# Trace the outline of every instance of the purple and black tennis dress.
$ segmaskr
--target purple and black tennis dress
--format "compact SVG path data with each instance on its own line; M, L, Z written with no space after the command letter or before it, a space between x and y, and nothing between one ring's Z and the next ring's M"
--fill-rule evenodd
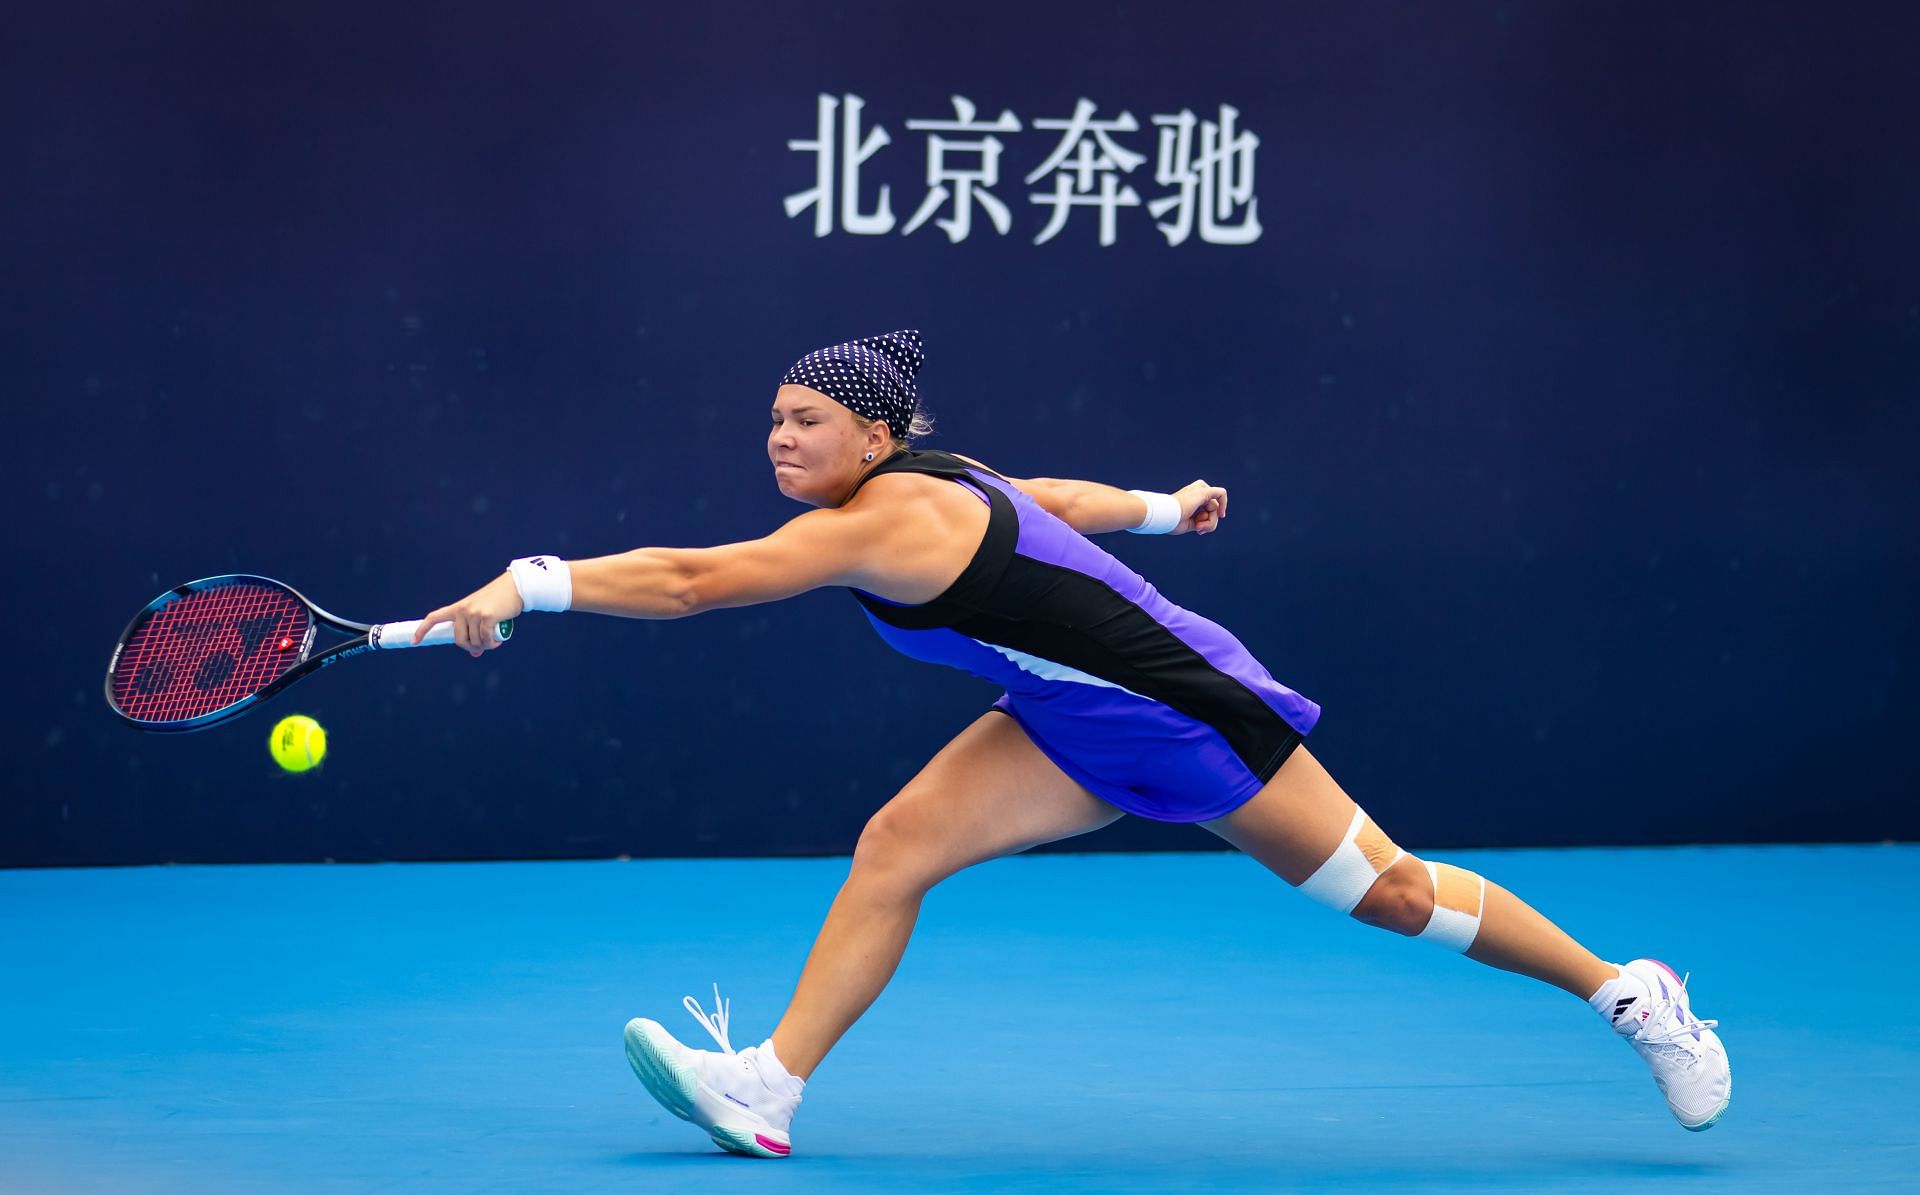
M975 492L990 507L989 528L971 561L949 589L929 603L905 606L853 589L880 636L908 657L962 669L1006 688L995 707L1015 718L1040 749L1073 780L1123 811L1162 821L1193 822L1222 817L1255 795L1316 723L1320 706L1276 682L1238 640L1223 628L1166 600L1142 577L1065 524L1003 478L941 452L905 452L868 474L917 473L950 480Z

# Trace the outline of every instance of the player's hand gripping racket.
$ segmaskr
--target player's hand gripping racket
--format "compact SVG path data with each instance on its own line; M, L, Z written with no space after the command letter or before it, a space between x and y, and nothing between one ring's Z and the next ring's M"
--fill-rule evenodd
M107 703L117 715L139 729L157 732L195 731L236 718L305 676L335 662L370 651L410 648L418 620L368 625L346 621L324 611L289 586L259 575L226 575L189 582L160 595L138 613L120 637L109 664L105 686ZM354 636L312 655L320 625ZM427 632L420 646L454 644L453 625L444 623ZM499 622L497 636L504 641L513 633L512 619Z

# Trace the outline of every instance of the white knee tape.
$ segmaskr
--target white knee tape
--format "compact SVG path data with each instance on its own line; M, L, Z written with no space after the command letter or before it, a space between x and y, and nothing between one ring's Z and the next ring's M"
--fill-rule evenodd
M1322 865L1297 889L1310 898L1349 915L1383 873L1404 854L1357 806L1355 813L1342 842Z
M1434 893L1434 907L1430 921L1418 937L1463 953L1471 946L1480 928L1484 914L1485 882L1481 875L1444 863L1426 862Z

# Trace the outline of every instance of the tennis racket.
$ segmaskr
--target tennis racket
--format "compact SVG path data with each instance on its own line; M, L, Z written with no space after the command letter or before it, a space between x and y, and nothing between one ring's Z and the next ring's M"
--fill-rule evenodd
M409 648L419 620L374 624L353 623L325 612L291 587L266 577L240 574L212 577L183 584L155 598L133 618L114 649L105 680L106 699L113 712L133 726L151 732L194 732L234 719L303 678L333 663L371 651ZM454 644L453 626L445 623L429 631L419 646ZM321 625L353 637L312 654ZM498 624L498 637L505 641L513 632L512 619Z

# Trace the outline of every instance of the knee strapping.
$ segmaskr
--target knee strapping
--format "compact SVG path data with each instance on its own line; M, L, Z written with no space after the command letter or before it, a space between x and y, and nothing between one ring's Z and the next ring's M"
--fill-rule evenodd
M1485 902L1485 879L1480 875L1449 864L1429 862L1425 863L1433 887L1434 905L1430 921L1418 937L1463 953L1470 948L1481 926Z
M1341 844L1299 889L1304 895L1349 916L1389 868L1406 855L1358 806ZM1423 861L1433 888L1433 909L1426 927L1416 937L1465 953L1478 934L1484 911L1485 881L1480 875L1449 864Z
M1341 843L1328 858L1298 889L1303 894L1344 914L1350 914L1387 869L1404 854L1358 806Z

